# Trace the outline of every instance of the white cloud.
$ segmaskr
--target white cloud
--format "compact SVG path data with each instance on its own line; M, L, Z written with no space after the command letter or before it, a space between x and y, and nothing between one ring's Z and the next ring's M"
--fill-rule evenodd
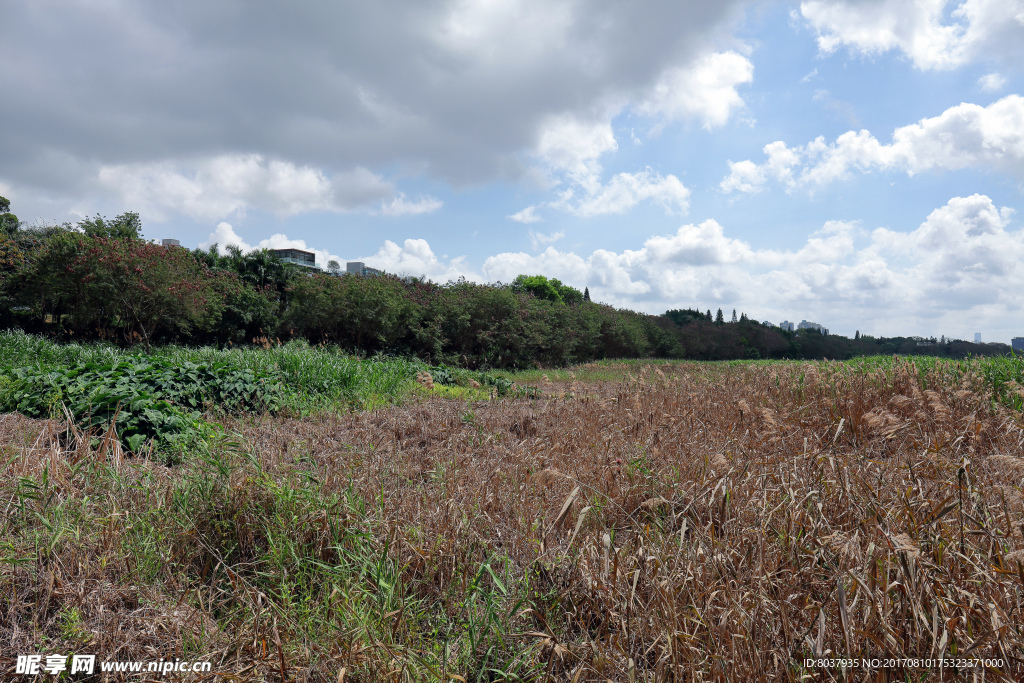
M649 168L635 172L619 172L604 182L601 158L617 151L619 147L610 121L629 106L630 98L618 97L588 116L567 113L549 117L541 127L533 154L553 186L558 187L557 199L530 207L508 218L525 223L538 221L535 211L538 206L545 206L583 217L625 213L641 202L652 199L672 215L685 214L688 209L690 192L674 174L662 175ZM635 111L654 120L652 134L657 134L666 123L679 119L700 119L707 130L725 124L736 110L745 106L736 86L753 81L753 66L749 59L734 51L707 54L685 65L668 67L650 88L636 97L632 106ZM630 139L636 145L642 143L631 128Z
M749 160L734 162L730 160L727 163L731 173L720 182L719 187L722 191L728 193L734 190L747 193L752 193L760 191L765 181L765 169Z
M672 174L663 176L649 168L635 173L622 172L614 175L607 183L601 182L602 168L600 157L609 152L617 150L618 146L609 121L583 121L570 117L560 117L552 120L542 134L536 151L538 159L549 172L562 178L554 183L568 186L558 191L558 198L540 205L584 217L624 213L643 201L652 200L660 204L668 214L685 214L688 209L689 190ZM509 218L523 222L531 222L537 218L534 212L536 207L531 207Z
M598 159L604 154L619 149L608 119L585 121L572 116L565 115L551 118L542 129L536 149L536 154L545 166L557 173L563 173L572 184L581 186L588 193L597 192L600 186L601 166Z
M524 224L529 224L541 221L542 219L540 216L536 215L536 206L529 206L516 213L506 217L509 219Z
M685 225L679 228L674 236L653 236L644 243L645 260L653 264L684 264L697 266L745 262L751 260L754 253L747 244L739 240L725 238L723 227L715 221L709 219L698 225Z
M123 202L141 212L150 220L164 221L177 212L202 221L217 220L244 214L250 208L261 209L285 216L316 210L343 212L367 208L374 202L393 196L391 204L383 204L382 212L393 206L400 208L407 206L401 194L396 197L392 183L364 168L358 168L328 176L324 171L279 160L268 160L258 154L224 155L188 162L164 162L102 166L97 173L98 184ZM428 205L416 204L412 208L431 206L428 199Z
M538 249L540 246L552 244L564 238L566 234L562 231L559 231L548 234L534 232L533 230L529 230L529 234L532 246L534 249Z
M863 55L875 55L898 49L908 56L918 69L951 69L978 59L1002 59L1012 61L1024 43L1024 3L1019 0L966 0L952 11L949 23L945 19L949 0L871 0L865 1L839 0L809 0L801 3L800 11L817 33L819 50L830 54L843 45Z
M636 106L637 110L646 115L667 119L696 118L701 119L706 129L724 125L735 110L743 107L744 103L736 87L753 81L753 64L745 57L733 51L706 55L692 65L670 69L665 72L645 99Z
M436 256L425 239L406 239L401 247L388 239L376 254L360 259L368 265L394 274L428 278L434 281L445 282L463 277L478 282L481 278L466 266L464 256L448 259Z
M600 249L586 256L549 247L541 254L507 253L489 257L481 269L488 280L510 281L522 273L542 273L581 288L587 285L597 300L656 313L679 306L734 307L762 319L814 319L842 333L844 327L881 334L956 334L966 338L972 326L1006 335L1020 333L1009 328L1024 300L1024 232L1009 230L1013 210L996 207L988 196L955 197L931 213L917 228L905 233L882 228L867 232L854 222L829 221L797 250L755 249L742 240L728 237L722 226L712 220L680 227L674 234L652 236L638 249L618 253Z
M344 267L345 259L326 250L310 247L304 240L292 239L283 234L278 233L253 245L249 244L238 234L230 223L221 220L217 225L214 231L210 233L206 241L199 244L200 249L208 249L212 244L217 244L219 253L225 253L225 248L229 246L236 246L244 253L265 249L297 249L315 253L315 263L323 270L330 260L336 260Z
M803 187L814 188L847 177L851 171L900 170L912 175L930 171L948 171L969 168L992 168L1020 178L1024 176L1024 98L1012 94L986 107L967 103L952 107L936 117L928 118L896 130L891 144L882 144L866 130L845 132L830 144L821 136L805 145L791 148L781 141L771 143L762 150L770 158L760 166L750 161L729 162L730 173L719 184L722 191L757 192L769 177L784 183L791 190Z
M997 92L1003 89L1007 81L1005 77L998 73L989 73L979 78L978 84L981 89L987 92Z
M414 202L406 201L404 192L399 194L389 202L383 203L379 210L380 215L390 216L413 215L432 212L439 209L443 206L443 202L431 196L426 196Z
M214 231L210 233L206 241L199 244L199 248L207 249L214 244L218 244L218 251L223 251L223 248L230 246L235 246L241 249L244 254L253 250L252 246L244 241L242 237L237 234L231 224L221 220L217 225Z
M607 184L599 186L575 203L569 197L563 202L551 203L557 207L564 206L567 210L577 216L586 217L611 214L623 214L642 201L652 200L659 204L670 214L684 214L688 211L690 191L673 175L663 176L649 169L636 173L619 173L613 176Z

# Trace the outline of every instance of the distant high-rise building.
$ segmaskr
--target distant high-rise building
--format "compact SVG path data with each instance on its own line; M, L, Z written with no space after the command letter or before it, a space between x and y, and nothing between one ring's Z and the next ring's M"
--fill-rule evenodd
M1012 349L1016 352L1024 352L1024 337L1017 337L1012 339L1011 343Z
M981 333L975 333L974 336L974 343L978 344L982 343L982 337Z
M366 266L363 262L347 262L346 269L347 273L366 277L367 276L379 276L383 274L383 271Z
M784 330L789 331L795 331L796 324L792 322L783 320L780 324L779 327Z
M823 327L821 324L804 320L803 320L797 325L797 329L805 329L816 330L822 334L827 335L828 333L828 329Z
M320 270L315 261L315 253L307 251L289 248L290 249L271 249L270 253L285 263L290 263L309 270L316 271Z
M175 239L171 239L162 239L162 246L166 247L173 246L181 246L179 240Z

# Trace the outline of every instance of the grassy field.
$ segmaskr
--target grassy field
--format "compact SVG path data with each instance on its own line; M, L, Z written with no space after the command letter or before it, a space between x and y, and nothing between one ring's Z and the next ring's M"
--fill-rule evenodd
M268 340L263 348L254 346L233 349L197 348L170 346L155 348L151 356L177 363L187 362L210 365L220 363L258 373L279 373L287 394L287 404L294 409L312 411L348 404L355 408L373 407L400 398L408 389L417 372L430 369L425 364L400 358L380 358L365 360L330 349L317 348L300 341L282 345ZM33 365L54 370L79 364L104 364L139 357L139 350L125 350L114 345L86 344L58 345L44 339L17 332L0 333L0 369Z
M408 361L361 361L323 350L278 346L240 351L164 349L177 362L231 363L257 373L281 373L292 410L204 412L204 431L176 464L126 455L118 439L85 434L67 421L0 415L0 659L26 653L85 653L109 660L177 658L211 660L217 680L319 681L678 680L874 680L879 671L899 680L970 680L979 669L940 670L925 659L956 658L986 665L985 680L1019 680L1024 673L1024 421L1020 415L1021 363L1014 359L954 362L876 358L847 363L596 363L565 370L539 370L510 377L538 391L498 394L469 375L445 386ZM0 346L0 367L115 362L118 350L94 347L54 347L28 337ZM808 667L805 660L816 656L907 659L894 668Z

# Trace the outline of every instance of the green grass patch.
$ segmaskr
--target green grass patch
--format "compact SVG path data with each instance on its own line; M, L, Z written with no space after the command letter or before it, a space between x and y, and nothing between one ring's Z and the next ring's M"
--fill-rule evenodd
M536 396L536 389L520 386L507 377L447 366L432 367L415 359L385 356L363 359L342 352L336 348L312 346L301 340L275 345L230 348L163 346L147 355L108 344L58 344L17 331L0 333L0 410L38 418L63 418L66 409L82 429L104 431L113 421L124 446L135 453L151 442L160 450L176 451L203 435L203 419L221 413L258 413L285 410L298 416L321 412L371 409L401 401L418 391L417 375L431 374L434 394L461 400L511 396Z

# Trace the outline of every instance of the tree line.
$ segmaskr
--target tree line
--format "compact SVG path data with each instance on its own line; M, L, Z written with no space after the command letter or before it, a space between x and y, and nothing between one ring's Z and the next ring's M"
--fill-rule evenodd
M98 216L71 224L25 227L9 211L9 203L0 197L0 315L6 327L68 340L101 339L123 344L239 345L297 338L338 346L359 354L385 353L416 356L432 363L450 363L472 368L502 368L562 365L605 358L689 358L711 360L750 358L843 358L880 353L958 355L1009 352L1009 348L953 342L918 347L916 338L877 339L863 336L856 340L804 330L792 333L733 314L729 324L721 310L675 309L657 317L593 302L588 293L542 275L521 275L509 284L478 284L462 280L442 284L397 276L363 277L342 273L311 273L279 260L267 250L242 253L237 247L198 249L159 246L142 239L139 214L126 213L111 219Z

